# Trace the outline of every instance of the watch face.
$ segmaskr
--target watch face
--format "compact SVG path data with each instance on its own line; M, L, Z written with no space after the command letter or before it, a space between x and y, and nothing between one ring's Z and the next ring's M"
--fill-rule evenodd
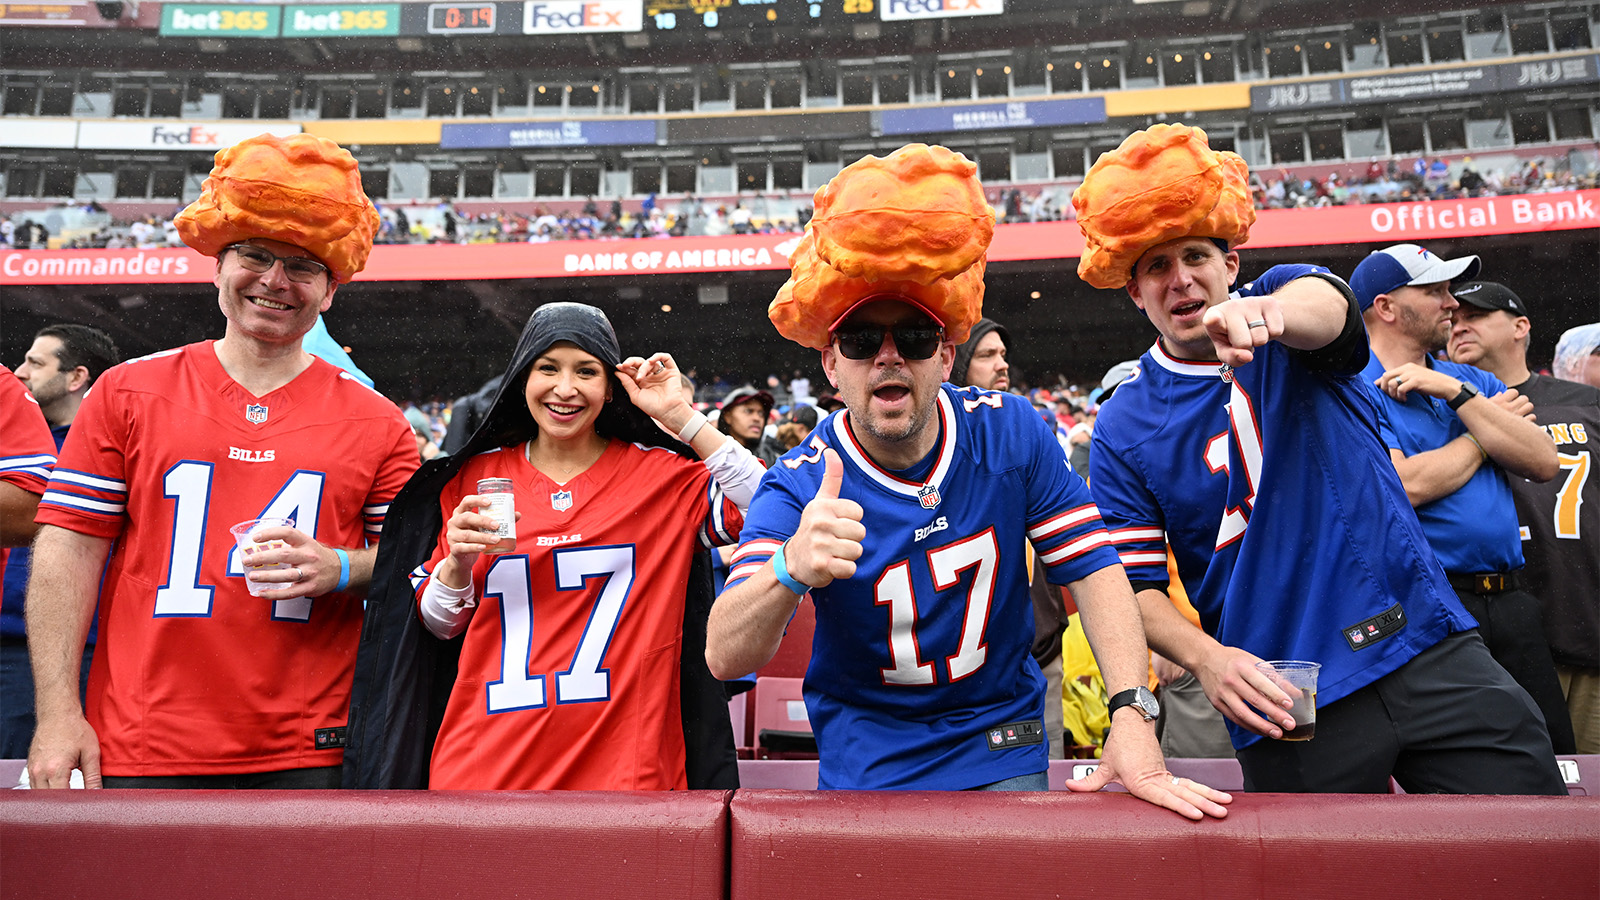
M1153 719L1159 716L1160 708L1158 700L1152 692L1146 687L1139 687L1134 705L1140 708L1147 719Z

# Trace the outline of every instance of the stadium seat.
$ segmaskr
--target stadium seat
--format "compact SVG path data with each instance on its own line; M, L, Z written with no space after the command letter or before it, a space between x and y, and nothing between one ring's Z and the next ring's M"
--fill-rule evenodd
M815 758L816 744L807 713L802 693L803 679L768 676L758 676L752 697L755 737L754 750L756 759Z

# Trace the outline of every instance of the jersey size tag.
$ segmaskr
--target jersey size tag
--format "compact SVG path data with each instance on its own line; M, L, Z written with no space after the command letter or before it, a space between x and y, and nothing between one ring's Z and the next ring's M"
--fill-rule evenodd
M1033 745L1042 743L1044 739L1042 720L1026 720L993 727L986 730L986 745L990 751L1004 750L1019 746Z
M347 726L315 729L314 738L316 748L320 750L326 749L341 748L347 746Z
M1397 603L1382 613L1343 629L1343 635L1352 650L1360 650L1401 630L1406 623L1405 614L1400 604Z

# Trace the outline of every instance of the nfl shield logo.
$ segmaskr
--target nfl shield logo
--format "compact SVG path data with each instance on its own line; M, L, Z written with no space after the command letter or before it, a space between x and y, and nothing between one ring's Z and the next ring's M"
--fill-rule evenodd
M267 420L268 414L268 406L260 404L248 404L246 410L246 419L253 424L262 424Z
M572 507L573 496L570 490L565 490L550 494L552 508L556 511L566 511Z
M1362 643L1364 640L1364 636L1359 629L1352 629L1348 634L1353 643Z
M917 495L923 507L929 509L934 509L940 504L941 500L940 495L936 486L931 484L926 484L917 491Z

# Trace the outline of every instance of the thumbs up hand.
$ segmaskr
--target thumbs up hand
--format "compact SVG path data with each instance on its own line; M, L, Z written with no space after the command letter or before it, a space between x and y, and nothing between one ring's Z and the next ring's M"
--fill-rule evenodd
M842 461L835 449L824 449L824 475L815 497L804 507L799 527L784 549L786 569L793 577L812 588L821 588L837 578L849 578L856 573L856 561L864 553L861 543L866 533L862 523L863 509L859 503L839 497L843 471Z

